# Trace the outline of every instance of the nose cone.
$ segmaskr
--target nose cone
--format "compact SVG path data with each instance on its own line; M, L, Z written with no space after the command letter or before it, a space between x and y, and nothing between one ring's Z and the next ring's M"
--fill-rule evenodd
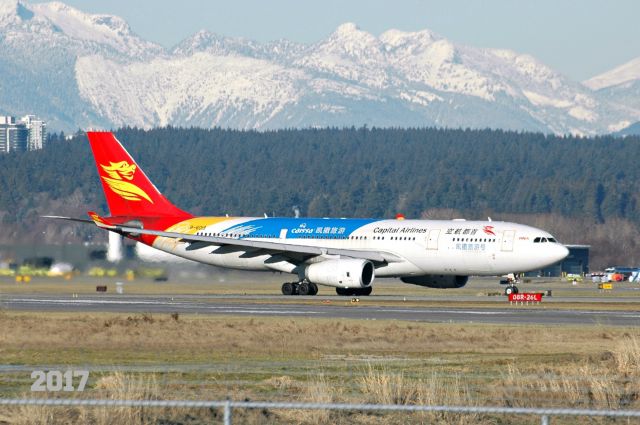
M554 262L558 262L566 258L569 254L569 249L563 245L559 244L555 244L555 245L552 250L552 254L554 259Z

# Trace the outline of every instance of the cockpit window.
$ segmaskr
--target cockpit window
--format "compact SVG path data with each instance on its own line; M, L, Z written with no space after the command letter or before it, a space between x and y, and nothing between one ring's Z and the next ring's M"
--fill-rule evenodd
M557 242L555 238L551 237L547 238L548 237L537 237L532 241L535 243L544 243L551 242L555 243Z

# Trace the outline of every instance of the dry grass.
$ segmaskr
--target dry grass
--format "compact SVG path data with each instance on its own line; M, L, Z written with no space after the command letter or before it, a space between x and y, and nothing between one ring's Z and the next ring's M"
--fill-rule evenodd
M329 355L364 356L373 355L421 358L432 355L441 355L453 360L462 359L467 361L475 356L497 356L504 360L519 358L520 363L533 357L566 357L576 353L586 356L608 350L613 340L618 340L626 331L639 336L638 329L587 327L559 327L551 329L542 326L520 327L468 324L438 324L384 321L365 322L354 320L283 318L241 318L210 316L180 316L177 320L169 315L78 314L64 313L23 313L7 312L0 316L0 354L5 362L24 364L52 363L81 364L88 361L93 364L122 364L150 361L154 363L197 362L225 359L236 361L244 359L319 359Z
M340 399L335 387L330 384L325 376L321 373L315 377L305 386L300 398L301 402L324 403L333 403ZM292 420L315 424L329 424L335 422L334 418L340 414L325 410L304 410L306 411L290 412L296 417L291 417ZM282 412L283 417L286 418L288 412Z
M592 359L588 362L576 362L552 366L547 366L524 370L513 364L508 365L507 371L503 378L495 383L496 389L500 394L506 406L529 407L533 404L538 406L607 409L640 409L640 347L638 337L629 335L624 337L612 347L611 351L604 351L599 359Z
M140 376L128 375L121 372L115 372L113 374L101 377L95 385L95 390L101 393L101 399L120 400L157 400L161 398L161 390L157 382L155 375ZM154 423L157 419L160 409L146 409L139 407L117 407L113 408L99 407L90 412L94 415L95 420L91 421L97 425L114 425L126 423Z
M176 415L166 409L149 409L138 407L98 407L92 408L72 407L18 406L11 408L5 408L0 416L0 423L20 425L42 424L51 425L59 425L71 423L99 425L142 424L155 424L160 417L171 417ZM78 393L81 398L98 398L110 400L155 400L160 399L161 390L154 375L144 376L137 376L117 372L101 377L92 389L85 393ZM55 394L44 394L43 397L55 397ZM22 394L26 398L31 398L34 394Z
M90 365L95 367L117 365L215 364L235 366L227 372L223 369L203 377L202 372L146 373L92 372L88 388L81 397L145 399L167 399L176 398L332 402L478 405L640 408L640 330L598 326L578 327L530 327L495 325L471 325L323 319L246 318L155 315L40 313L7 312L0 314L0 355L6 363L29 365ZM219 412L196 409L190 411L127 409L73 409L33 407L10 411L0 408L0 423L87 423L99 425L113 423L200 423L220 420ZM443 423L501 423L492 417L437 414L388 415L379 413L308 411L298 412L234 411L235 423ZM12 390L1 388L6 396L20 396L28 386Z
M458 405L473 406L477 404L466 384L457 375L452 379L444 379L437 373L432 373L427 379L410 379L401 371L391 371L383 367L376 367L369 364L359 382L365 402L376 404L427 405L437 406L444 405ZM443 412L422 412L411 415L431 423L453 424L480 423L479 415L460 415Z
M418 384L406 380L403 371L392 373L383 368L377 368L369 364L365 372L359 380L362 393L368 397L367 402L377 404L416 404L419 396Z

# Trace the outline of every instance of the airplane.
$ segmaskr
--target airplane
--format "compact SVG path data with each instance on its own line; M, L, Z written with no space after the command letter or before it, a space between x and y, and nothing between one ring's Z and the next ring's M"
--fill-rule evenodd
M87 132L110 215L105 217L89 211L90 220L70 217L52 216L46 217L89 223L165 252L194 261L232 269L292 273L294 281L283 283L281 290L283 295L317 295L319 285L334 287L338 295L370 295L375 278L400 278L402 282L432 288L462 288L471 276L496 276L518 271L539 270L567 258L569 251L549 233L533 227L516 223L492 221L387 219L239 217L197 217L175 206L159 191L111 132ZM505 293L518 292L515 285L509 285Z

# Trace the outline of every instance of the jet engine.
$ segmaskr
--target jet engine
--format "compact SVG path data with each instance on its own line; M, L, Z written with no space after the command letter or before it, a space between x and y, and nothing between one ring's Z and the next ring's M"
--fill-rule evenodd
M305 278L309 281L318 284L340 288L365 288L370 286L374 279L375 275L375 270L374 266L370 261L361 259L338 259L334 260L329 260L311 264L305 268Z
M458 288L465 286L468 280L468 276L448 275L423 275L419 276L402 277L401 282L422 286L441 289Z

